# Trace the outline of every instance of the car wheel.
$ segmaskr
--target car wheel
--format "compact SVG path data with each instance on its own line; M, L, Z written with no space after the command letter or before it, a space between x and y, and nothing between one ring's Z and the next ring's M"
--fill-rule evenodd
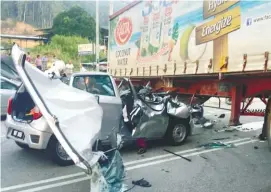
M66 152L62 146L56 138L55 136L52 136L49 142L48 149L49 154L52 160L52 161L61 166L67 166L75 164Z
M15 142L20 148L25 149L29 149L29 146L26 144L25 144L15 141Z
M266 109L266 116L264 124L265 124L266 128L267 137L269 149L271 152L271 97L268 101Z
M189 134L189 126L187 122L188 121L182 120L177 119L179 120L170 119L169 122L170 120L168 128L166 135L166 138L169 143L170 144L174 146L180 145L184 143L187 138L187 137Z

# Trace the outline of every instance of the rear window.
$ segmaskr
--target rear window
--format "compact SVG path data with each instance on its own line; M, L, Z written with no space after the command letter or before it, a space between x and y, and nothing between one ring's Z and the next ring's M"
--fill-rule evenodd
M108 96L115 96L114 88L113 87L110 76L106 75L76 75L73 80L73 82L72 86L79 89L86 91L93 94Z

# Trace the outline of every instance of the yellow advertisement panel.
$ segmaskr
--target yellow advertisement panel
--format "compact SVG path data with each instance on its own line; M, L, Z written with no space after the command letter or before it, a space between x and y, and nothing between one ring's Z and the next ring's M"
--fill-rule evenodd
M199 45L206 42L211 41L217 38L234 31L240 28L241 22L240 11L240 7L237 7L233 9L217 16L211 21L200 26L196 28L196 45Z
M225 10L239 2L239 0L232 1L224 0L219 1L215 0L211 0L213 1L204 1L203 8L203 13L204 19L206 19L212 16L216 15L221 12L225 11Z

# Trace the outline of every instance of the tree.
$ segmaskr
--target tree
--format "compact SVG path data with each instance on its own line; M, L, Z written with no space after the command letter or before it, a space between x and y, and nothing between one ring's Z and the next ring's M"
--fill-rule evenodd
M95 20L91 17L90 17L86 11L78 6L75 6L70 9L71 10L65 11L57 15L53 21L53 25L52 30L54 34L70 36L77 35L75 36L80 36L88 39L93 42L95 41L95 26L96 28Z

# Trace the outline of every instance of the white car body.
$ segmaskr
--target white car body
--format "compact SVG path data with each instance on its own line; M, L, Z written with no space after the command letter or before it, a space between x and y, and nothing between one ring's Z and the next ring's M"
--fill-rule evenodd
M24 122L18 119L14 119L11 115L7 114L7 117L5 122L7 129L7 138L12 139L15 141L25 144L30 148L35 149L46 149L48 145L50 139L53 134L53 132L50 127L46 121L43 117L29 123ZM105 75L109 77L114 88L115 93L114 97L99 95L99 103L102 107L104 112L103 113L103 118L101 131L103 136L102 138L105 143L108 142L107 137L113 129L111 128L116 128L115 132L119 130L119 124L121 116L121 101L117 87L114 80L112 76L106 73L100 72L78 72L80 73L75 73L70 77L69 86L73 87L73 81L75 77L82 76ZM20 131L23 131L25 135L25 140L19 139L11 135L12 128L15 128ZM35 137L40 137L38 144L35 140ZM34 139L32 139L34 135ZM114 122L114 124L111 123Z
M49 70L45 73L39 70L25 60L25 53L15 44L12 51L12 57L18 73L21 78L23 83L13 97L9 101L10 105L5 123L7 128L6 137L15 141L17 145L23 148L44 149L48 149L54 162L63 166L69 165L73 162L87 171L97 162L102 153L92 153L93 148L98 142L102 140L112 146L117 146L117 142L114 137L118 131L121 117L121 107L122 103L115 83L113 79L109 74L92 72L76 73L71 76L71 80L68 85L60 81L58 75L57 71L53 70L51 74ZM99 94L91 94L90 84L84 83L87 91L83 91L73 85L73 80L81 76L87 79L94 79L93 82L97 79L103 81L96 84L101 88ZM105 84L112 89L107 92L103 87ZM57 62L53 65L56 70Z

